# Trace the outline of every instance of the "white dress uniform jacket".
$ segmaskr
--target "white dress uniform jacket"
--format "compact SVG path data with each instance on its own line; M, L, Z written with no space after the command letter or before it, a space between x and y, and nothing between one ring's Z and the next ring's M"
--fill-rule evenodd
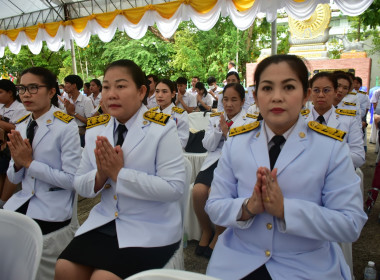
M268 142L266 133L261 126L252 131L232 137L224 144L222 155L215 171L210 195L205 209L213 223L227 228L219 238L208 266L206 274L223 279L240 279L265 264L272 279L351 279L350 270L337 243L341 241L347 242L356 241L368 217L363 211L359 177L353 171L352 162L348 156L349 152L347 145L339 141L311 130L301 116L284 144L274 167L278 169L277 178L284 197L284 219L278 219L268 213L264 212L245 222L239 221L243 201L251 196L256 180L256 170L261 166L269 168Z
M149 247L164 246L175 243L181 239L182 231L182 221L179 201L184 191L185 171L184 160L182 150L174 122L169 120L164 126L144 119L143 115L148 109L143 105L138 112L133 124L129 128L122 147L124 158L124 167L120 170L116 183L109 178L104 186L98 193L94 192L95 177L97 170L96 162L94 153L96 136L101 135L107 137L110 143L114 145L114 129L115 121L112 116L107 125L100 125L87 130L86 135L86 142L81 163L74 182L75 187L79 194L85 197L94 197L101 192L101 201L92 209L88 218L75 234L77 236L115 220L119 248L132 247Z
M358 125L361 129L362 126L361 117L360 102L356 92L351 92L347 94L337 106L341 109L356 110L356 118Z
M226 140L223 135L222 131L220 127L220 115L215 115L211 114L211 116L209 120L209 124L204 137L202 143L204 147L208 152L207 156L201 167L200 171L204 171L213 164L220 158L223 145ZM247 117L244 110L242 110L231 120L235 122L231 125L231 129L232 128L256 121L255 119ZM223 113L226 120L228 119L225 113Z
M256 104L251 104L247 111L247 114L253 115L258 117L258 116L260 112L259 107L258 108Z
M166 108L161 112L171 116L171 120L173 120L177 126L177 130L178 134L181 144L182 148L185 148L188 141L189 135L189 127L188 114L185 109L181 109L177 107L172 103ZM157 107L157 109L153 111L156 111L160 108ZM184 111L180 114L179 111ZM176 108L180 110L178 110L174 109Z
M5 104L0 104L0 115L5 118L7 118L9 119L9 123L14 124L21 118L27 114L28 114L28 112L25 108L23 104L17 100L16 100L7 108L3 105Z
M68 124L53 115L54 111L59 111L57 107L52 106L50 110L36 120L38 127L36 130L32 145L33 149L33 160L28 169L23 168L15 172L13 159L11 160L7 174L10 181L15 184L22 183L22 190L13 195L4 206L4 209L15 211L30 199L28 209L26 215L34 219L54 222L65 221L71 218L74 195L75 193L73 184L75 173L80 163L81 151L77 125L72 119ZM20 131L21 136L25 139L27 127L32 116L30 114L27 118L16 126L16 130Z
M365 152L363 146L362 130L356 125L356 121L354 116L343 115L337 113L333 106L327 114L329 113L329 118L325 119L327 123L326 125L346 132L346 136L344 137L343 141L348 144L352 161L355 168L362 166L365 162ZM306 117L306 121L313 121L319 116L312 107L310 114Z

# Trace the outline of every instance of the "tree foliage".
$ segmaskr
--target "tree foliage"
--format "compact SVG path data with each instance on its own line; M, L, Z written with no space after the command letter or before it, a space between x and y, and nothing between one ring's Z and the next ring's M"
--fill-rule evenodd
M77 72L85 81L102 76L105 68L110 62L120 59L132 59L148 74L155 74L161 77L175 79L181 76L188 77L199 76L203 82L210 76L215 76L219 83L223 81L227 72L227 65L230 60L235 61L238 53L238 69L243 80L245 75L245 66L247 62L255 61L260 54L260 49L270 47L270 24L264 19L256 19L251 27L244 31L238 30L229 18L220 18L216 25L209 31L198 30L192 22L181 22L173 38L164 40L155 27L151 27L143 38L136 40L130 38L123 32L117 31L111 42L107 43L102 42L96 35L92 36L89 45L84 48L80 48L74 44L76 59ZM33 66L40 66L45 67L57 74L60 83L64 77L72 73L72 63L70 50L60 50L56 52L51 52L44 43L42 51L39 55L33 55L26 46L22 47L20 53L16 55L6 49L5 55L0 61L0 69L17 75L25 68ZM278 47L278 53L287 53L289 49L287 26L278 26L278 32L280 40Z

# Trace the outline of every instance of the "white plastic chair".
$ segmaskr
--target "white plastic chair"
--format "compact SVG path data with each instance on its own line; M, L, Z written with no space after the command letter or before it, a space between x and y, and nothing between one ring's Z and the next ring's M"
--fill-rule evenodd
M203 112L193 112L188 115L189 124L189 128L195 129L198 130L202 130L204 129L206 131L208 127L209 122L210 114L209 112L206 112L206 114Z
M15 280L35 280L37 271L41 258L43 245L43 239L41 230L37 223L27 216L16 212L0 210L0 279Z
M142 272L141 272L125 279L128 280L218 280L218 278L216 278L202 274L191 272L181 270L159 269L153 269L155 270L150 270Z
M192 167L190 161L184 157L185 167L186 176L185 181L185 186L183 195L179 202L181 207L182 221L182 232L184 232L184 227L185 223L184 220L186 211L187 211L189 199L189 188L192 171ZM180 246L173 256L164 267L164 268L169 269L175 269L184 270L183 244L183 240L182 239Z

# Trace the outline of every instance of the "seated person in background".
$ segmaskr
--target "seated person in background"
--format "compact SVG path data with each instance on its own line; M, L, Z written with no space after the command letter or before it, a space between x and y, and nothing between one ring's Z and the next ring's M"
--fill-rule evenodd
M148 81L149 85L149 90L147 94L147 100L146 98L147 105L146 105L148 109L149 109L153 108L157 106L155 94L155 88L157 84L158 80L158 78L156 75L152 74L151 74L146 77Z
M196 249L195 253L210 258L211 254L219 235L223 232L224 228L216 226L216 231L214 237L210 219L204 209L209 193L214 171L217 165L225 141L231 128L246 124L256 120L246 117L242 107L244 103L245 92L243 86L237 83L233 83L225 86L222 96L225 109L225 113L215 113L210 115L209 125L202 143L207 150L208 154L195 181L192 193L194 210L196 214L202 230L202 235L199 243Z
M65 84L65 90L68 94L69 98L64 100L64 104L66 113L74 117L74 120L78 126L81 143L81 147L84 147L85 143L85 135L87 122L87 118L91 117L93 114L94 107L92 102L90 98L81 94L80 94L79 90L83 87L83 80L77 75L70 75L64 78Z
M219 238L207 268L208 275L222 279L322 279L326 280L351 279L351 273L337 242L352 242L358 239L367 217L363 210L363 203L359 178L355 173L347 144L334 138L335 134L325 132L318 122L306 123L300 112L310 93L308 82L308 69L299 57L291 55L276 55L264 59L257 66L254 77L256 86L255 99L264 120L231 130L214 173L210 194L205 209L213 223L227 228Z
M194 111L194 110L197 106L197 102L196 97L186 91L187 83L187 79L183 77L179 77L176 82L178 93L177 91L177 95L175 103L176 106L187 111L187 113L190 113Z
M80 163L81 152L78 128L72 117L65 114L57 108L56 77L53 73L43 67L34 67L24 70L21 74L20 83L17 87L18 92L25 107L31 113L20 119L15 130L10 131L8 144L12 158L7 174L10 181L15 184L22 183L22 190L14 194L4 205L4 209L18 212L26 215L35 220L41 229L44 242L41 263L35 279L53 279L56 260L59 255L71 240L76 229L69 225L73 214L73 204L75 193L73 184L74 180L74 175Z
M199 77L195 76L193 78L192 76L191 83L192 87L188 89L187 90L186 92L196 97L197 93L195 89L195 84L200 81Z
M356 122L360 129L362 128L360 114L360 109L358 112L359 104L356 95L356 93L350 93L349 91L352 85L352 83L349 77L345 74L340 72L336 73L334 71L334 74L337 80L338 84L336 95L334 99L333 105L335 108L349 110L355 115ZM348 99L347 96L351 96Z
M10 183L6 175L7 170L11 159L9 148L6 143L8 140L7 134L15 129L15 124L17 121L28 113L23 105L17 92L16 87L10 80L2 79L0 82L0 129L1 133L0 144L0 208L2 208L5 203L13 193L17 185Z
M227 84L234 83L240 83L240 78L238 73L234 71L230 71L226 76L226 80ZM250 105L251 100L252 99L248 97L246 92L245 95L245 102L243 106L243 110L246 111L247 111ZM217 109L218 112L223 112L224 109L223 106L222 98L218 98L218 102Z
M198 82L195 86L197 93L197 98L196 96L197 102L197 108L194 110L203 112L206 111L211 111L211 110L213 103L212 95L209 93L207 91L203 83L202 82Z
M92 95L88 96L91 100L93 104L94 108L95 108L99 105L101 98L102 85L100 80L96 79L92 79L90 82L90 90L91 94Z
M170 115L170 119L176 123L178 135L181 142L182 149L185 148L188 141L189 135L189 127L188 116L187 112L183 109L174 106L172 102L172 98L175 97L175 89L174 84L171 80L163 79L158 82L156 86L156 90L155 94L158 106L150 110L154 111L158 111L158 110L162 113Z
M87 82L83 84L83 92L85 96L90 97L91 93L90 87L90 83L88 82Z
M146 93L145 76L140 67L130 60L119 60L110 64L106 69L104 75L102 98L105 106L112 117L108 115L91 120L86 135L86 144L80 165L76 175L74 185L79 194L84 197L94 197L101 194L101 200L91 211L88 218L78 230L74 239L62 253L57 262L55 280L108 279L124 279L141 271L164 267L179 247L183 232L181 210L179 201L184 193L185 171L183 153L174 122L169 120L169 116L161 113L149 111L142 102Z
M218 96L223 90L223 88L218 87L217 82L215 77L212 76L207 79L207 83L209 88L208 92L212 95L213 99L213 103L212 108L217 108L218 100Z
M348 144L352 161L355 168L362 166L365 162L365 153L363 145L362 133L356 122L354 115L350 115L346 110L336 109L332 106L338 85L337 80L333 73L321 72L313 76L313 77L310 81L311 95L312 101L314 105L311 107L310 112L306 117L306 121L316 121L324 125L338 129L347 133L343 140L343 141Z

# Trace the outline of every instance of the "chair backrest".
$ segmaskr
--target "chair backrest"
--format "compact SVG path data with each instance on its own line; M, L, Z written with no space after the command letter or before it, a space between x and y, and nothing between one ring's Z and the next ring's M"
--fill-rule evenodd
M15 212L3 210L0 210L0 279L13 279L34 280L36 276L37 271L41 258L43 247L43 238L41 230L37 223L32 219L25 215Z
M152 270L147 270L126 278L126 280L218 280L218 278L216 278L202 274L186 271L181 270L163 269L154 269Z
M189 124L189 128L192 128L198 130L203 130L207 131L208 125L209 124L210 112L201 112L193 112L188 115Z

